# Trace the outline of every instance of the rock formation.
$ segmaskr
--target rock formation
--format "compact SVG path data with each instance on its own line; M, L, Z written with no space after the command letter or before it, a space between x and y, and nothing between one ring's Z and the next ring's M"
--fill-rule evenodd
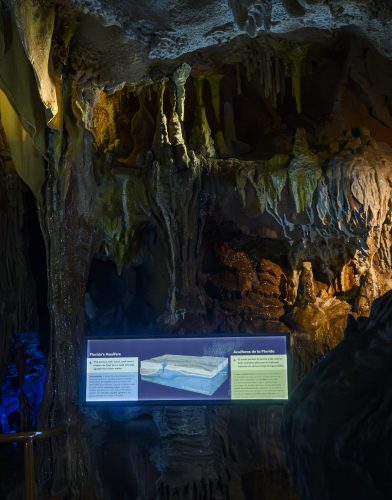
M384 499L389 497L392 485L389 472L391 439L391 404L390 375L392 320L392 293L389 292L374 302L369 319L357 323L352 322L346 332L345 339L303 378L292 395L283 417L282 431L290 467L302 499L328 499L333 498Z
M66 484L72 499L296 499L279 434L282 407L143 407L97 410L81 408L79 396L83 342L85 334L124 333L222 333L291 332L294 384L347 335L343 343L302 380L287 409L284 428L289 464L303 499L363 498L388 498L387 470L380 465L384 455L371 464L375 446L388 436L378 425L386 415L388 400L377 384L386 384L388 313L392 283L392 76L390 24L392 11L387 1L227 0L116 1L96 0L32 1L5 0L1 3L0 72L0 301L0 378L5 376L15 333L37 329L48 358L46 387L39 417L39 428L67 425L67 436L40 447L37 474L40 493L54 495ZM346 432L333 428L341 399L351 426ZM5 498L17 485L7 484L0 493ZM339 481L347 474L347 490L339 490ZM305 440L307 418L312 420L311 432ZM318 451L325 445L327 465ZM335 393L333 379L343 384ZM325 404L328 418L321 424Z

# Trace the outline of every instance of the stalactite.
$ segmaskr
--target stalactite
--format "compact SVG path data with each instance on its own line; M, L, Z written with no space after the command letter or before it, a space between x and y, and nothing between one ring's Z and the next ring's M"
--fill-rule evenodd
M214 142L219 153L222 158L231 156L232 152L231 148L227 145L224 134L223 129L221 117L221 99L220 90L221 80L223 79L224 75L220 73L212 74L207 76L207 80L210 86L213 108L216 120L218 124L219 130L216 131L214 137Z
M265 71L265 92L266 96L270 96L272 92L272 86L271 75L272 71L271 64L271 59L269 54L265 52L264 58L265 56L265 61L264 65Z
M136 175L118 175L106 180L99 187L100 212L99 223L102 233L102 242L107 255L114 258L119 275L124 267L136 263L140 246L140 228L149 220L150 214L145 188L142 179Z
M290 294L295 296L301 263L313 259L320 263L319 270L328 279L325 288L319 291L314 309L305 311L299 307L296 325L313 325L316 339L329 348L341 338L350 308L348 302L333 297L337 290L345 291L355 314L367 315L372 302L390 288L391 248L390 225L392 186L391 151L387 148L373 147L369 137L361 139L368 145L357 153L331 155L324 172L320 167L318 157L309 151L303 131L298 131L294 147L294 157L290 163L288 157L274 158L268 162L233 162L232 167L236 172L236 185L244 207L249 210L248 198L250 189L254 190L260 213L267 213L277 221L284 235L290 243L290 260L293 272L291 280L293 284ZM289 203L285 189L287 178L299 217L283 212L282 207ZM349 262L350 279L341 284L342 262ZM336 319L337 328L333 331L332 318ZM314 359L315 351L309 357Z
M146 152L151 149L151 143L154 136L154 131L155 127L154 122L148 110L146 109L145 104L146 90L144 88L138 93L139 109L132 118L131 125L131 134L133 142L133 148L127 159L119 159L118 161L128 166L136 166L138 156Z
M257 39L248 43L245 52L245 63L247 80L257 79L260 83L263 95L267 101L269 99L273 107L276 108L278 101L278 94L282 102L285 90L283 70L281 60L275 52L273 43L272 46L264 39L259 40Z
M250 65L251 63L249 58L248 57L245 61L245 65L246 75L247 81L250 82L251 80L251 72Z
M298 129L295 138L295 142L293 148L293 153L294 157L290 163L288 169L288 173L290 181L290 187L294 198L296 210L299 213L312 207L313 197L315 191L322 173L317 156L309 150L306 137L306 133L304 129Z
M287 167L289 163L289 156L285 154L278 154L273 157L267 162L267 168L270 176L271 182L276 194L277 195L272 198L275 203L273 208L277 211L277 204L281 199L282 192L286 184L287 176Z
M222 73L214 73L207 76L207 80L210 86L211 91L211 95L213 108L217 122L221 121L220 120L220 89L221 81L224 76Z
M302 109L301 98L301 67L303 59L307 53L299 49L292 58L291 65L292 92L295 98L296 102L297 113L301 113Z
M31 137L26 131L18 115L12 106L5 94L0 89L0 112L5 134L15 168L18 174L31 189L37 200L41 200L41 190L44 179L44 165L43 160Z
M170 143L174 146L184 145L184 151L186 154L186 149L183 134L183 124L181 120L177 111L178 110L177 95L178 94L172 86L170 89L170 93L171 111L168 131ZM183 114L183 108L180 107L180 110ZM185 100L185 94L184 97Z
M241 83L241 65L238 63L237 62L235 66L236 74L236 84L237 96L240 96L242 92Z
M158 110L156 120L155 133L153 141L153 150L156 155L159 153L161 146L170 144L167 123L167 118L164 111L164 98L166 90L167 79L160 79L155 85L156 89L158 106Z
M290 75L292 84L292 94L296 102L297 113L301 113L302 109L301 98L301 81L303 69L303 62L306 57L311 46L309 43L293 44L293 42L280 40L271 40L271 44L277 54L284 64L287 75Z
M171 77L175 84L176 88L176 99L177 113L182 123L184 121L185 113L184 114L185 106L185 85L190 75L191 71L191 67L186 63L184 63L173 73Z
M286 155L276 155L267 162L260 163L252 162L248 162L237 170L236 182L244 207L247 205L246 188L247 181L254 188L258 201L260 212L262 213L267 210L275 218L277 218L278 222L283 223L279 215L278 204L281 199L282 192L286 183L287 177L287 166L290 158Z
M181 168L188 168L189 162L189 158L185 140L184 117L185 119L185 84L191 72L191 67L187 64L183 64L175 71L171 77L170 98L172 109L169 124L169 135L170 143L175 146L176 160L180 167Z
M11 106L14 112L17 116L25 133L30 136L32 142L43 158L47 159L46 127L46 119L43 105L37 88L35 75L30 62L26 56L26 52L23 46L15 20L15 16L2 6L0 9L0 22L4 29L4 36L9 42L5 51L5 44L1 52L0 63L0 86ZM28 172L30 162L26 162L25 171ZM41 181L44 174L42 172L40 176ZM18 137L23 134L20 131Z
M204 77L196 77L194 80L196 95L196 101L194 121L190 138L190 147L198 154L200 154L207 158L214 157L216 156L214 142L211 136L211 131L208 123L203 97L203 89Z
M247 144L239 140L236 135L236 129L235 124L234 111L233 106L231 102L224 102L224 133L225 143L230 153L232 151L238 155L245 154L251 150L251 147Z
M60 124L58 119L60 91L51 60L52 39L54 31L56 12L53 8L44 8L44 6L31 0L15 0L15 10L18 27L29 59L33 67L37 77L38 87L43 104L51 112L51 117L48 124L54 128L59 128Z
M202 232L205 222L207 208L202 205L208 201L202 199L201 187L204 163L197 159L194 154L190 154L190 161L187 169L183 169L174 161L173 157L165 157L161 162L153 161L150 155L144 168L147 193L153 219L160 234L167 247L169 257L168 263L169 285L167 307L161 318L162 326L170 329L179 323L180 319L188 321L194 315L195 321L199 321L199 317L204 310L203 294L197 282L197 276L202 238ZM192 303L192 309L187 308Z

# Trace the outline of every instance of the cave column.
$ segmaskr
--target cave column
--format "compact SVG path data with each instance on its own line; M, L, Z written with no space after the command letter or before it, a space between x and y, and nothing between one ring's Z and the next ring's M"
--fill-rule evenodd
M55 441L52 452L52 464L46 462L41 471L41 483L43 477L63 477L71 493L71 498L86 499L100 498L97 489L97 481L91 465L89 451L86 443L81 434L80 391L83 344L84 312L84 295L96 237L96 226L94 215L96 208L96 187L92 174L92 162L93 152L92 137L75 126L74 130L68 123L68 154L58 170L50 163L43 209L40 210L40 217L46 242L49 290L48 299L51 324L51 341L48 365L48 376L38 424L42 429L65 424L67 431L66 442ZM64 464L58 464L58 456L64 456L64 445L66 450L65 460L67 469L64 477ZM68 182L63 181L69 175ZM49 486L43 483L44 488Z

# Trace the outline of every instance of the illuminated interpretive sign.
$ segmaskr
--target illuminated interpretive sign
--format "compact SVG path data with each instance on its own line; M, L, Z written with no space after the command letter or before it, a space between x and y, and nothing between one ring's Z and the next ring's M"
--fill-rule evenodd
M271 402L285 402L288 398L289 387L288 352L288 335L256 335L240 337L228 336L216 337L182 337L86 338L86 356L84 367L83 402L92 405L100 404L167 403L195 403L200 402L227 403L236 401Z

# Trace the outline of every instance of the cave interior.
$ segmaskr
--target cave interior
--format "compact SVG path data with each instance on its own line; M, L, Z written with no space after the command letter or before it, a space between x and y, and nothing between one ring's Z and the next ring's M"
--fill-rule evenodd
M65 426L66 433L35 444L34 499L181 500L386 500L392 498L392 363L392 7L388 0L156 0L38 0L1 0L0 13L0 435ZM292 393L286 405L191 405L85 408L79 399L85 336L200 335L286 334L290 335ZM24 499L23 447L15 443L0 443L0 499Z

